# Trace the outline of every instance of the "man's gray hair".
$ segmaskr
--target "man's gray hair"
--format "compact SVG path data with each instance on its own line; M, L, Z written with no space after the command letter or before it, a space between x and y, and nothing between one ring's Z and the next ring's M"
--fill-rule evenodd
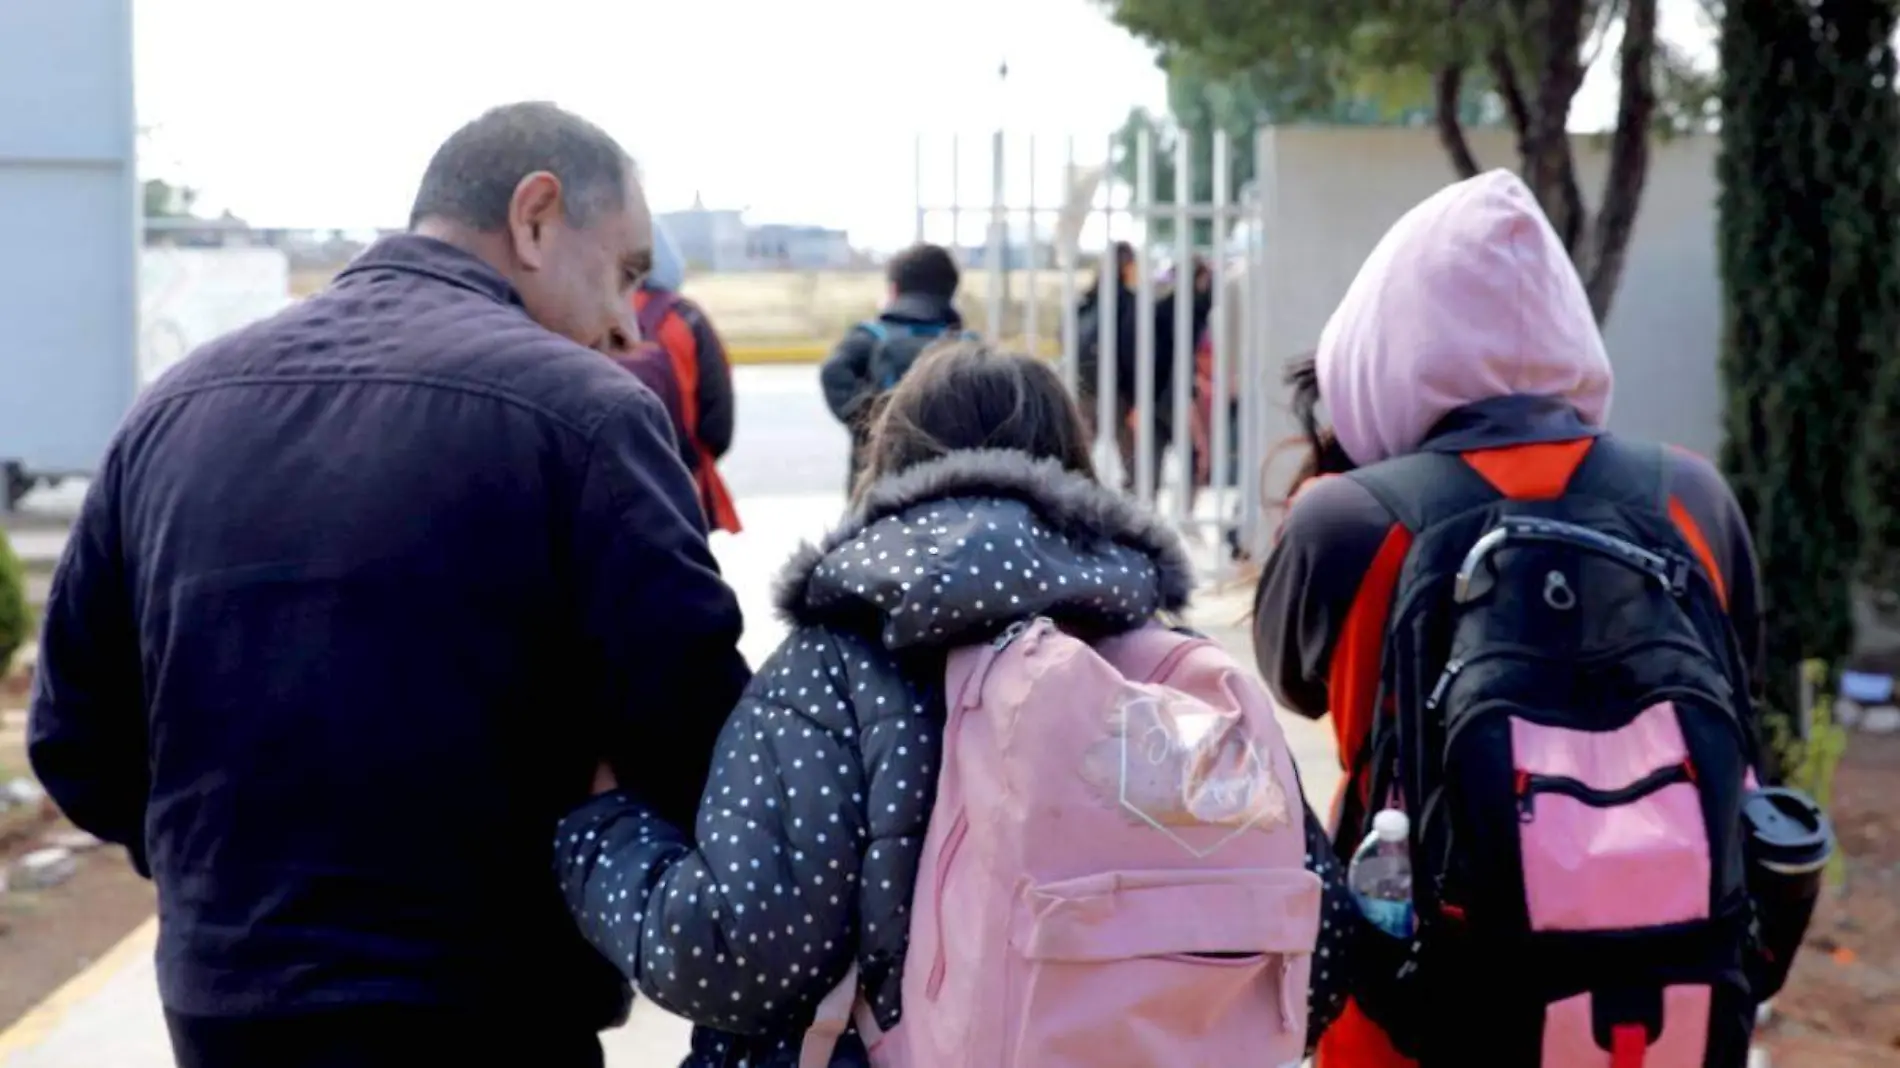
M588 226L603 214L626 205L635 170L625 150L601 128L548 102L524 102L495 107L457 130L437 150L426 169L411 212L410 227L429 217L457 222L485 233L506 228L510 202L523 177L544 170L561 180L566 220L574 226Z

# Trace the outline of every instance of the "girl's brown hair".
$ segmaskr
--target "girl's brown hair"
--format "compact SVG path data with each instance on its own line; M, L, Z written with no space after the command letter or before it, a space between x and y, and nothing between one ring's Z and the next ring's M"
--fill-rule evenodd
M1316 367L1316 353L1310 352L1293 361L1288 367L1283 380L1291 392L1291 409L1307 442L1309 455L1287 489L1288 500L1307 481L1320 475L1344 473L1353 469L1355 465L1340 446L1331 428L1320 424L1318 406L1321 400Z
M957 340L940 343L924 353L884 400L873 421L865 468L854 494L858 496L873 482L954 452L976 449L1010 449L1037 459L1053 459L1072 472L1095 478L1088 439L1078 410L1056 371L1043 361L1013 353L999 353L979 340Z

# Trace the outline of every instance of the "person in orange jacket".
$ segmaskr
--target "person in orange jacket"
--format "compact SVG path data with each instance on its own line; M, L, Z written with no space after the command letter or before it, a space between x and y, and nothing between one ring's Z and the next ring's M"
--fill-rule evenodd
M1434 452L1459 458L1505 500L1556 500L1610 435L1605 429L1613 377L1600 333L1569 257L1520 179L1495 172L1447 188L1407 213L1375 249L1330 320L1316 352L1288 377L1312 453L1292 492L1289 511L1256 590L1254 638L1258 666L1284 709L1316 719L1330 715L1346 780L1333 804L1341 853L1349 853L1374 799L1365 773L1376 720L1397 715L1382 673L1392 612L1413 537L1391 504L1347 473L1398 456ZM1755 555L1739 505L1713 464L1672 447L1662 451L1666 515L1713 588L1754 686L1761 661L1761 606ZM1416 1068L1360 1000L1363 974L1354 978L1355 995L1319 1044L1317 1068ZM1628 1063L1605 1050L1595 1064ZM1323 401L1331 425L1322 428L1315 412Z
M687 462L701 495L710 529L737 533L742 529L735 503L717 468L717 462L731 448L735 425L735 393L727 350L703 308L681 293L685 265L669 235L656 222L653 269L632 297L634 311L643 328L668 352L679 390L684 433L694 442L698 455Z

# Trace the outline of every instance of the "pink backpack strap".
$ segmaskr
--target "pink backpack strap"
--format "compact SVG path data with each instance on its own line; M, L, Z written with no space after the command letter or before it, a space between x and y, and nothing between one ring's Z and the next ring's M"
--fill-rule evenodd
M859 973L855 962L843 978L825 997L817 1007L812 1025L806 1031L801 1047L799 1068L828 1068L837 1043L849 1025L855 1020L860 1035L868 1049L877 1045L882 1038L882 1032L859 989Z

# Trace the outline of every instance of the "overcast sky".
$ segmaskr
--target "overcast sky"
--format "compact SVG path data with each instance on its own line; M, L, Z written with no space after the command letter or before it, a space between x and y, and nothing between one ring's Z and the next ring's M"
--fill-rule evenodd
M539 0L516 5L474 0L337 0L295 5L261 0L134 0L140 121L151 129L144 170L201 187L209 207L228 208L259 225L364 227L400 225L427 156L445 135L488 105L518 99L552 99L604 125L640 159L656 209L686 207L699 194L710 207L746 208L753 222L807 222L848 228L857 242L892 248L910 238L914 219L916 138L926 136L927 199L949 201L951 137L962 135L960 200L987 204L987 135L1004 121L1014 136L1014 183L1027 182L1026 141L1037 137L1039 197L1048 199L1060 175L1068 136L1079 138L1078 155L1099 160L1106 137L1133 105L1164 106L1166 86L1147 49L1107 22L1092 0L958 0L953 18L934 0ZM1599 126L1613 113L1612 88L1599 70L1578 100L1577 126ZM1692 0L1663 0L1665 33L1706 50ZM996 67L1007 57L1010 77L999 84Z

